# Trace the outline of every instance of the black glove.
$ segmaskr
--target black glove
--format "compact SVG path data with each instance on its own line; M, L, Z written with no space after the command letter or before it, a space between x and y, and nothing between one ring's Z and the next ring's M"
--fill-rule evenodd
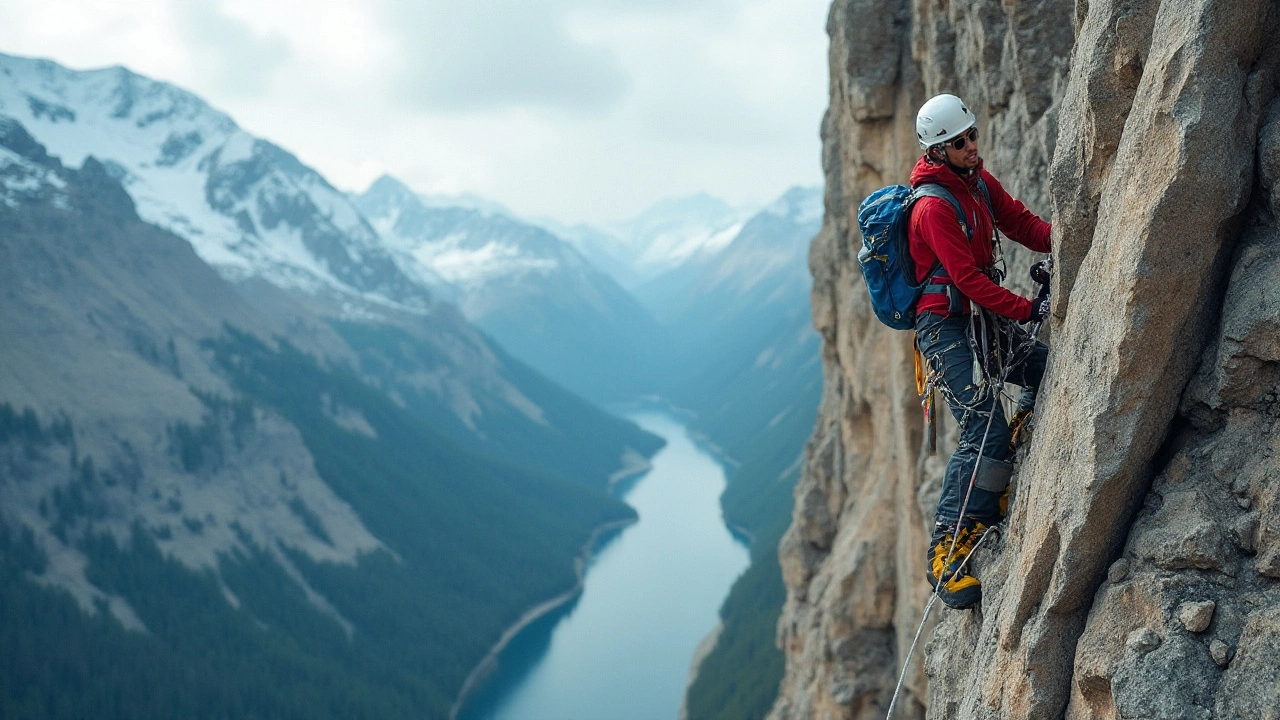
M1048 294L1042 294L1031 301L1031 313L1027 322L1039 322L1045 319L1050 313L1051 303Z
M1050 279L1051 260L1043 260L1034 264L1030 269L1030 276L1033 281L1039 284L1044 285L1048 283Z

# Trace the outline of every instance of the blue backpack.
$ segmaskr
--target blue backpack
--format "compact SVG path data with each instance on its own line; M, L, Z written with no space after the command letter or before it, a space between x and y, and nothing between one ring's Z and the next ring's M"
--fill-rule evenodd
M914 189L901 185L890 185L874 192L861 203L858 214L858 226L863 238L863 246L857 257L868 289L875 314L882 323L894 329L910 329L914 327L916 304L932 278L942 270L938 261L919 285L915 283L915 266L908 249L908 222L911 206L921 197L936 197L947 201L954 208L959 224L971 242L972 230L958 201L946 188L936 184L924 184ZM980 179L979 184L990 210L990 194L985 182Z

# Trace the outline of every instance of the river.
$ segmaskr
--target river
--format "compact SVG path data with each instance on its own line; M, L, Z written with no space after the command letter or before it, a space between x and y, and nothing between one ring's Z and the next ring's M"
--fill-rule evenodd
M657 410L627 412L627 417L668 442L652 460L652 469L624 489L623 499L637 510L640 519L603 542L587 566L581 595L523 629L498 657L498 667L461 709L458 720L675 720L683 696L692 659L700 641L718 625L718 610L735 578L748 566L748 549L725 528L718 500L726 482L723 467L713 455L694 444L679 419Z

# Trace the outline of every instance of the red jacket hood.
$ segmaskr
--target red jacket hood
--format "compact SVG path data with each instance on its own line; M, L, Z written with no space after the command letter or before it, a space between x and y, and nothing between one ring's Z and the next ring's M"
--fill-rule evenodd
M975 186L978 179L983 170L983 161L979 158L979 165L967 176L962 176L945 163L932 163L927 160L927 156L922 156L917 162L910 175L910 186L915 187L929 183L942 185L958 197L967 191L970 186Z

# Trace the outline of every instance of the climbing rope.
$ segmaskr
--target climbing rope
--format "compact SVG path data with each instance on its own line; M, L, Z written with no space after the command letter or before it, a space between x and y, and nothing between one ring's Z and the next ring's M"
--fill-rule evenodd
M939 597L944 581L941 577L935 586L907 654L904 659L885 720L891 719L909 666L920 636L927 622L933 606ZM995 403L999 401L1005 380L1013 366L1009 366L1000 378L999 384L993 387L997 396L992 399L992 407L987 413L988 419L979 448L978 459L974 467L956 525L957 529L961 526L966 514L977 473L982 457L981 449L985 446L995 413ZM955 577L964 570L970 560L995 526L986 529L951 577ZM958 531L953 534L951 545L942 567L948 567L953 559L960 535ZM938 383L944 390L944 396L950 392L944 383ZM966 408L966 412L977 408ZM984 377L984 384L990 378Z
M982 381L971 403L960 403L945 383L936 382L932 376L936 368L931 368L926 387L930 392L939 387L950 406L963 408L966 419L970 412L982 414L978 408L985 400L987 387L993 392L990 409L986 411L987 424L978 448L978 458L971 475L947 556L942 567L948 567L954 557L960 534L958 530L964 521L987 439L994 417L997 403L1013 399L1004 392L1008 378L1014 369L1026 361L1034 350L1042 323L1038 320L1029 331L1011 320L983 309L970 315L969 341L975 356L975 369L981 368ZM940 577L927 604L900 671L885 719L891 720L912 657L924 628L944 583ZM999 535L998 524L987 527L951 577L963 572L969 561L994 530ZM989 315L991 319L991 331L998 340L1002 337L1007 339L1008 344L1003 353L997 341L995 353L990 352L987 319ZM996 372L992 372L993 355ZM976 359L979 352L982 360Z
M939 597L936 587L925 608L921 622L918 627L906 657L902 670L899 675L887 714L886 719L892 718L894 709L904 681L907 668L929 616L932 608ZM963 571L969 560L985 541L992 531L999 533L996 526L991 526L986 529L975 544L971 552L962 562L956 573Z

